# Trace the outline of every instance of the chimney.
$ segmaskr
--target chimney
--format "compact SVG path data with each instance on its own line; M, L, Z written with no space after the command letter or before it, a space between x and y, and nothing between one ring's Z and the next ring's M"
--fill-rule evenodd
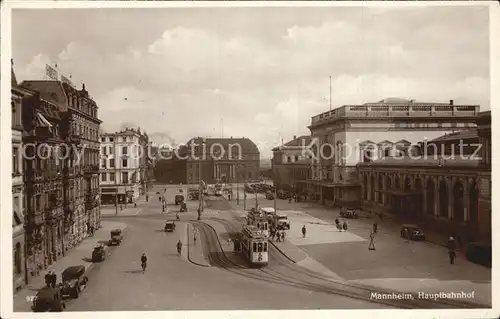
M455 105L454 104L454 100L449 100L450 107L451 106Z
M295 134L293 137L293 141L294 140L297 138Z

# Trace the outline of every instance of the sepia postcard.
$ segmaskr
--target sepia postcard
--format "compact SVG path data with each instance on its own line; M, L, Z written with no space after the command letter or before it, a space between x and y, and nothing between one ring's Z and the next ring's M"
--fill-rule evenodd
M2 318L30 318L40 312L63 312L62 317L123 317L202 318L301 317L488 318L499 317L493 257L494 225L499 223L492 213L494 142L492 135L492 110L498 103L500 10L497 2L318 2L4 1L1 8L1 130Z

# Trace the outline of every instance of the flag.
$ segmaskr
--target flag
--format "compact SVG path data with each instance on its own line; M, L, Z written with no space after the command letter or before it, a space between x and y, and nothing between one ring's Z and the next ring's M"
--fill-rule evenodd
M56 70L47 64L46 65L46 76L51 79L56 80L58 80L58 74Z

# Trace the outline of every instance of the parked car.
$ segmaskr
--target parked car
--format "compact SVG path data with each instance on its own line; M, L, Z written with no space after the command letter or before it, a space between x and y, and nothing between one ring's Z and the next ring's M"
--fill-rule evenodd
M289 230L290 228L290 222L288 219L286 214L282 213L276 213L275 219L276 217L276 223L277 229L281 230L285 230L285 229Z
M105 260L106 258L106 251L105 251L103 246L101 245L99 245L95 247L92 253L92 262L101 262Z
M357 219L358 217L357 213L356 212L353 208L342 208L340 214L341 217L346 218L353 219Z
M408 229L409 238L410 240L419 241L425 241L425 236L423 232L421 231L419 227L413 224L403 224L400 231L401 237L406 238L405 231L405 229Z
M270 191L267 191L266 194L266 199L271 200L275 199L274 198L274 193Z
M474 242L467 245L466 256L469 261L491 268L492 266L492 248L490 244L480 243L478 242Z
M165 224L164 229L165 232L171 232L175 231L176 226L175 221L171 220L167 220Z
M72 266L65 269L62 274L62 282L61 295L64 297L68 296L74 298L78 298L80 294L86 287L88 283L88 278L85 274L85 268L82 264L77 266Z
M62 312L66 306L62 296L60 287L54 288L45 287L38 291L33 301L33 304L31 308L33 312Z
M180 203L184 202L184 196L182 195L176 195L175 198L175 205L179 205Z
M111 238L108 243L109 246L115 245L119 245L122 243L123 239L123 234L121 229L113 229L115 230L111 230L110 237L111 235Z

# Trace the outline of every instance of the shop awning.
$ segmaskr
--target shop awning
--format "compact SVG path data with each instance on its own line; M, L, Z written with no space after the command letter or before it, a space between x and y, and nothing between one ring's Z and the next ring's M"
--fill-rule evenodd
M51 129L52 128L52 124L40 113L37 113L37 127L43 127Z

